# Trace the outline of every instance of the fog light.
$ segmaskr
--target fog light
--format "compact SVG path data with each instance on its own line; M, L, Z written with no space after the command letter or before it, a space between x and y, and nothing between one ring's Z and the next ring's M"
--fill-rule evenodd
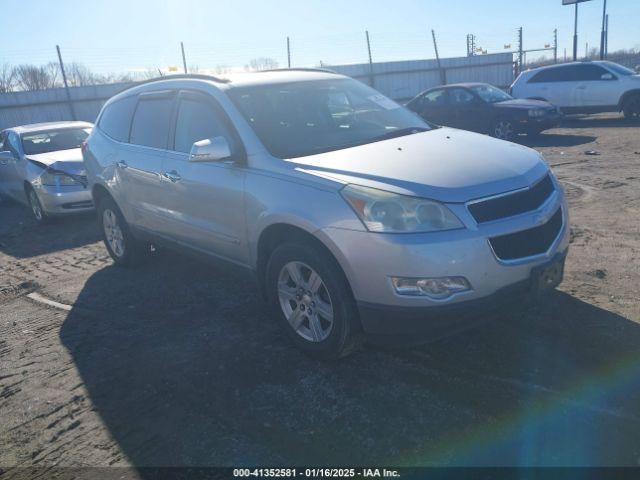
M413 278L392 277L392 282L396 291L399 295L414 296L427 296L436 299L441 299L446 298L456 293L467 291L472 288L466 278L462 277Z

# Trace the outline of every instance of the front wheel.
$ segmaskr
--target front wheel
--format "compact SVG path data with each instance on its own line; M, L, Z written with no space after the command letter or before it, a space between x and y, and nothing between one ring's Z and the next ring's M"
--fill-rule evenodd
M278 246L272 254L267 266L266 276L268 299L272 310L295 345L304 352L315 357L325 359L335 359L350 354L361 343L361 331L356 307L344 274L333 258L326 252L312 245L288 243Z
M491 128L491 135L496 138L503 140L510 141L515 137L515 130L512 120L501 118L496 120L493 124Z
M150 247L147 243L139 241L133 236L125 219L117 205L112 199L107 197L100 200L97 206L98 220L102 230L103 240L108 252L116 264L129 267L137 265L143 262L148 256L150 252Z
M34 189L30 186L28 186L25 193L26 193L29 206L33 217L38 224L43 224L47 222L49 218L46 213Z
M623 107L623 112L626 119L633 120L640 120L640 94L634 94L625 100Z

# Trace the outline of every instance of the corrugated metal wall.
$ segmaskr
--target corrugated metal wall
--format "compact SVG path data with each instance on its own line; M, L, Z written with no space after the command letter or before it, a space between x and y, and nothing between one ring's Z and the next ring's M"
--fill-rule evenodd
M402 61L379 63L373 63L373 76L368 63L351 65L330 66L326 67L336 71L356 78L363 82L371 84L383 94L397 100L408 100L425 89L442 84L441 76L436 59L424 60ZM507 87L514 81L513 58L512 53L501 53L478 56L441 59L441 63L447 83L472 82L485 82L500 87Z
M441 84L440 73L436 60L415 60L378 63L373 63L373 75L371 75L369 63L326 67L368 83L372 83L375 88L386 95L397 100L405 100L411 98L424 89ZM73 119L65 90L60 88L29 92L17 92L0 94L0 129L23 124ZM441 59L447 83L467 82L471 81L486 82L502 87L510 85L513 80L513 64L512 53ZM131 85L124 83L69 88L77 120L94 121L102 105L107 99Z

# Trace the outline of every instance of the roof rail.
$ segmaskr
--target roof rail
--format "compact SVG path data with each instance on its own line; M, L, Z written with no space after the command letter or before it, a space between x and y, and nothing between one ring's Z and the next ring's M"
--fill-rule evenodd
M318 72L328 73L335 74L339 74L335 71L330 69L324 68L299 67L298 67L291 68L278 68L262 70L258 72L272 72L293 71L297 71Z
M220 83L229 83L231 80L223 78L205 74L170 74L135 82L135 86L153 82L158 81L172 79L197 79L208 80Z

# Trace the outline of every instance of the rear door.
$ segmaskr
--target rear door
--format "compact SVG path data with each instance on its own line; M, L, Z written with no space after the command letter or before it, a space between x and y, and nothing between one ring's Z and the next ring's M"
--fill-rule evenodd
M447 89L436 89L423 94L417 101L417 103L414 108L419 115L426 120L439 125L447 125L451 120L447 103Z
M451 117L450 125L457 128L474 131L482 131L484 126L483 117L483 108L485 104L479 100L477 96L467 89L460 87L448 88L449 114Z
M170 150L163 160L163 214L167 219L163 226L163 234L190 246L227 259L243 263L247 262L246 228L244 210L244 186L246 171L240 160L243 156L240 140L224 111L211 95L195 91L181 91L178 97L175 123ZM189 153L194 142L221 136L227 139L234 156L227 160L212 162L189 162Z
M571 107L575 105L575 88L577 85L577 75L573 64L554 67L550 67L542 70L537 73L528 81L527 98L538 98L546 100L560 107Z
M122 146L119 152L118 165L124 199L127 204L130 215L129 221L136 226L155 231L162 226L161 203L164 195L161 183L161 175L162 163L167 151L171 121L175 104L176 92L164 90L140 94L133 115L128 144Z

